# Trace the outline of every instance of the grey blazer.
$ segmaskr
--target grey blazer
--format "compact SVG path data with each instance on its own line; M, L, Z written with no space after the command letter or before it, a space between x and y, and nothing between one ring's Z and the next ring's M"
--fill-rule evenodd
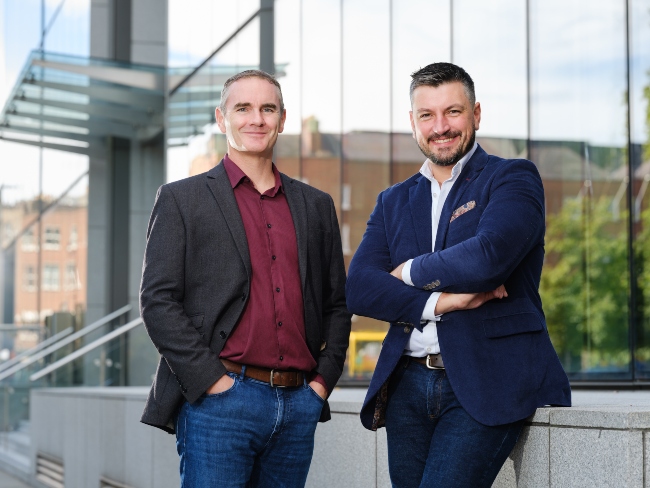
M164 185L159 189L149 223L140 295L140 307L146 330L161 356L141 421L174 434L174 418L185 399L192 404L226 371L218 356L243 311L249 293L251 268L246 235L235 197L222 163L206 173ZM349 338L351 316L346 307L344 291L346 278L338 223L332 198L328 194L281 174L282 183L296 230L300 275L302 284L307 345L317 364L316 371L321 374L331 391L341 375ZM330 420L330 409L326 402L320 421Z

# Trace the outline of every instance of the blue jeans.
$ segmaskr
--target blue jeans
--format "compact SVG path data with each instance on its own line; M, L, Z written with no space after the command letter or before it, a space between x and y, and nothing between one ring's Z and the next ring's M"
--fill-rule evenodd
M304 386L288 388L272 387L267 383L244 377L243 373L239 375L228 373L235 381L230 389L215 395L204 395L193 404L184 403L177 418L177 449L180 459L181 488L197 488L304 487L313 452L315 430L324 402L305 382Z
M443 487L468 488L490 487L515 444L523 426L523 420L510 424L495 426L486 426L473 419L459 403L448 380L445 370L432 370L417 362L402 358L392 375L389 385L386 421L389 468L393 488Z

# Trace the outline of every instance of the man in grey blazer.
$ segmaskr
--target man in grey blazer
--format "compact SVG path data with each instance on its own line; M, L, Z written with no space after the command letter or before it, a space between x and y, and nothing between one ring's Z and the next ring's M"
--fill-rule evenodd
M220 130L227 135L228 152L220 164L208 172L160 187L149 223L141 289L141 313L147 330L161 358L141 421L176 434L182 487L304 487L312 455L316 422L329 420L330 413L326 399L341 375L349 338L350 318L344 299L345 275L340 235L334 204L329 195L279 173L272 161L274 146L286 117L279 83L271 75L253 69L234 76L225 82L216 116Z

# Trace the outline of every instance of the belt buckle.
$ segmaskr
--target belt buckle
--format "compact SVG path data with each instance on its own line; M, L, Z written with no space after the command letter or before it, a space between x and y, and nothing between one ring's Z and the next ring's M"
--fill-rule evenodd
M446 368L442 367L436 366L430 363L432 356L438 356L436 355L430 354L426 356L426 359L425 364L428 369L437 370L441 370Z
M273 387L284 388L287 386L283 385L278 385L274 384L273 377L275 370L276 369L272 369L270 373L270 386Z

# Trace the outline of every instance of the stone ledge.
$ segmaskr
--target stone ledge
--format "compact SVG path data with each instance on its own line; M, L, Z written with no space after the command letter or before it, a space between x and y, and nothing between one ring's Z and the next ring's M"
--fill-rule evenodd
M515 449L501 471L493 487L503 488L564 486L573 487L650 487L650 435L650 391L579 391L574 392L574 407L541 407L529 420ZM147 397L149 388L51 388L32 390L32 441L31 464L38 450L55 454L66 462L66 488L83 488L97 485L102 474L110 474L112 478L144 488L176 488L178 484L178 460L172 436L139 423L139 417ZM330 487L335 479L338 486L389 488L385 428L373 433L363 428L358 417L366 389L337 388L331 396L332 421L318 426L313 460L307 484L308 488ZM98 449L80 448L92 439ZM110 455L100 452L103 445L111 445ZM151 480L151 473L165 473L155 480Z

